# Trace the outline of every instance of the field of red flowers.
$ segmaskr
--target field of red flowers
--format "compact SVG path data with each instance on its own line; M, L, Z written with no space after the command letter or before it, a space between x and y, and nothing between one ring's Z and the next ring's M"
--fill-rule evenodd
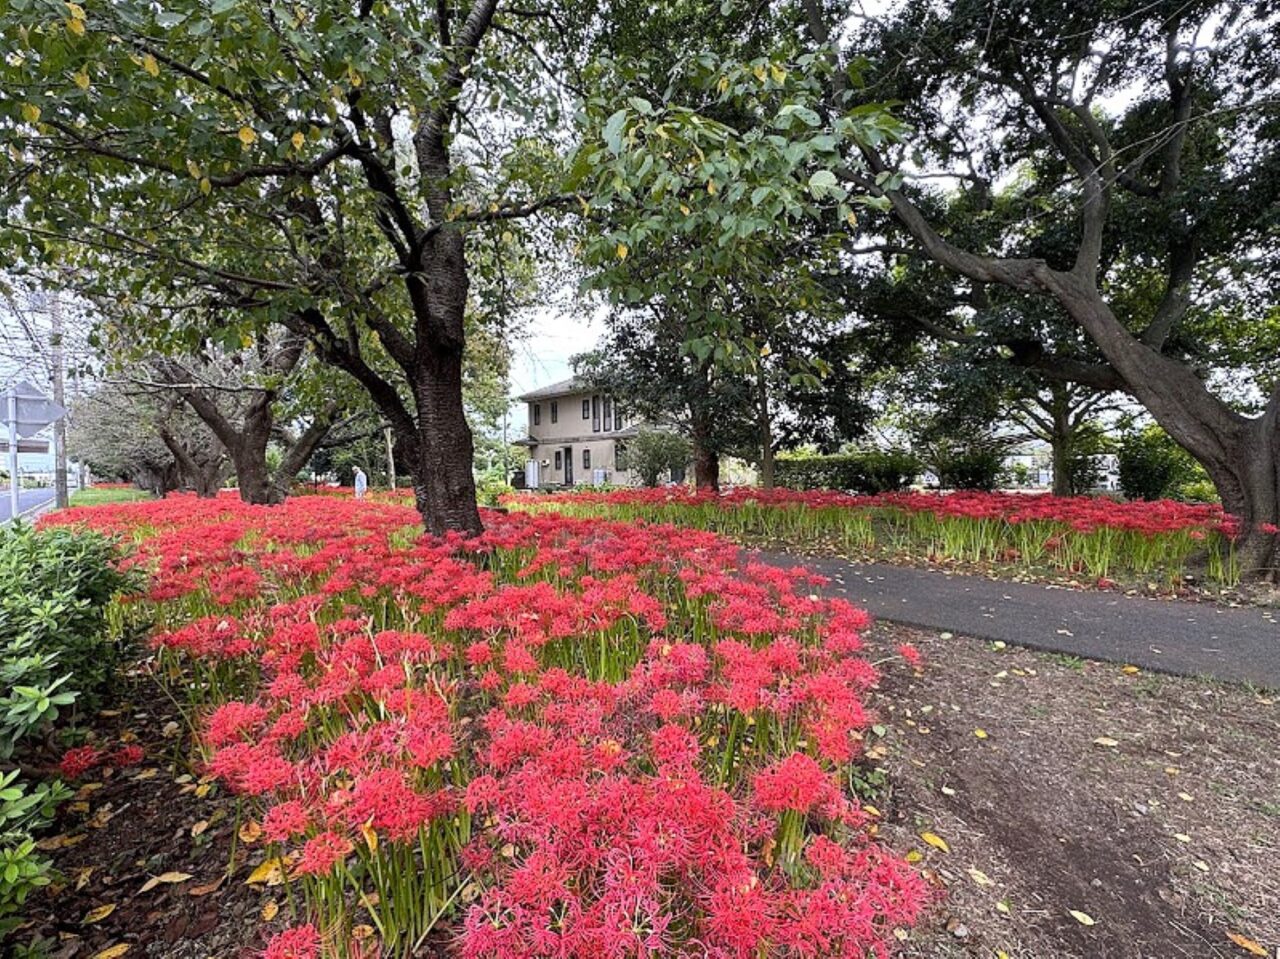
M970 563L1011 563L1103 579L1113 575L1162 576L1174 581L1184 575L1193 556L1203 556L1208 580L1231 585L1240 578L1233 547L1239 531L1236 521L1215 505L1160 501L1121 502L1103 497L1061 497L1045 494L980 493L887 493L869 497L828 491L736 488L719 493L676 487L603 491L576 491L543 496L511 495L503 502L512 507L538 512L552 510L573 517L599 516L618 520L669 523L740 537L777 539L799 547L833 544L845 549L881 551Z
M241 835L262 835L270 847L256 875L285 885L294 921L263 946L268 958L406 956L433 944L467 956L883 956L930 896L923 878L874 840L876 814L856 800L863 732L871 721L861 697L878 675L861 651L867 615L845 602L813 596L806 573L740 563L737 547L708 532L545 515L491 513L480 538L435 540L418 537L416 512L394 503L300 496L277 508L174 496L162 501L68 510L49 518L119 534L134 545L131 562L151 572L150 589L134 613L153 620L154 673L186 711L208 772L243 798Z

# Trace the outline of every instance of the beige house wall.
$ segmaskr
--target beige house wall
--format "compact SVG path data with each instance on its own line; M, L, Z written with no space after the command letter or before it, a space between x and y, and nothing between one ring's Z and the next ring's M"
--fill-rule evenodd
M578 392L548 399L544 398L527 402L528 434L539 442L530 448L529 457L540 462L540 482L545 486L565 485L567 472L564 461L567 448L572 458L572 480L574 485L590 485L596 470L605 469L607 482L617 485L631 485L634 480L631 471L617 469L617 443L620 438L617 429L592 431L594 419L590 405L592 392ZM583 450L590 453L590 466L583 468ZM583 415L583 400L587 402L587 416ZM556 453L561 453L558 469L556 462ZM624 419L624 428L634 425ZM605 423L601 409L601 427Z

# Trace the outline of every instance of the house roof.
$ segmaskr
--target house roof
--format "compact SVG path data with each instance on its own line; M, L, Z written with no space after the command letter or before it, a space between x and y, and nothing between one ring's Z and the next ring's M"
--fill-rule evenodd
M518 401L530 401L561 396L584 391L588 389L584 382L575 376L526 393L518 397Z

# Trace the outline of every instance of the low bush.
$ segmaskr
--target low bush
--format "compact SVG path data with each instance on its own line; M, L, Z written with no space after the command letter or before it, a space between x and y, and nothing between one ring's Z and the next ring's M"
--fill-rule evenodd
M1119 479L1122 492L1129 499L1156 500L1164 498L1183 500L1203 500L1208 478L1200 464L1159 427L1152 425L1140 430L1129 433L1122 440L1119 451Z
M132 577L117 570L117 550L105 536L67 529L36 530L21 524L0 529L0 760L10 760L22 742L44 732L66 708L81 700L97 701L106 690L123 650L123 644L108 627L106 607ZM70 794L60 782L31 785L20 780L17 769L0 774L0 937L19 922L14 916L32 891L51 882L49 863L37 853L32 833L50 823L56 805Z
M923 468L921 462L911 454L900 451L867 451L834 455L787 455L778 457L775 464L775 479L778 485L791 489L804 490L830 489L869 494L896 491L906 489Z

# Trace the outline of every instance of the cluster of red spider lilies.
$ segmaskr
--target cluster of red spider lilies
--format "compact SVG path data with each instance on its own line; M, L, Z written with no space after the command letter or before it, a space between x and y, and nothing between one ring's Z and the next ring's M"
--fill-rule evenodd
M162 501L67 511L57 519L120 533L136 544L131 561L153 573L142 611L155 619L156 673L191 710L210 771L241 796L271 847L266 867L285 881L297 918L264 947L269 958L403 956L442 947L469 957L727 956L883 956L929 895L920 875L873 840L875 813L860 806L853 789L867 716L860 697L878 676L861 651L867 615L847 602L815 596L807 573L741 563L735 546L711 533L519 513L486 515L487 532L469 540L420 538L412 509L395 503L300 496L277 508L174 496Z
M508 504L535 511L551 508L567 516L597 516L692 526L734 536L778 538L799 545L834 543L853 549L882 549L921 557L977 563L1018 563L1103 578L1116 574L1182 576L1192 556L1205 555L1209 579L1233 584L1240 576L1233 551L1239 523L1217 505L1184 503L1167 500L1122 502L1106 497L1061 497L1045 494L958 492L946 494L910 492L866 496L827 491L737 488L718 493L676 487L559 493L551 496L512 496Z

